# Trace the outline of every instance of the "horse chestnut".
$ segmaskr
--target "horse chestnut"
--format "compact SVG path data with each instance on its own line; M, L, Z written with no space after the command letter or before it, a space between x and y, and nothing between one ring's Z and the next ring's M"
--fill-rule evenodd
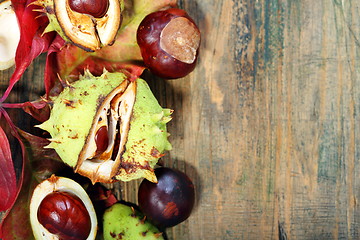
M95 155L96 156L104 152L107 148L109 143L108 132L107 127L105 126L101 126L97 131L95 135L95 140L97 148Z
M80 184L69 178L52 175L51 177L43 181L37 185L33 192L30 203L30 221L35 239L85 240L95 240L97 231L97 222L96 213L89 197Z
M179 170L163 167L155 169L155 174L158 180L158 183L153 183L147 180L143 180L139 187L138 194L139 207L140 207L142 211L153 223L161 228L172 227L186 220L190 215L194 205L195 199L195 192L193 183L187 175Z
M91 231L91 225L90 216L83 202L76 196L72 194L65 192L54 192L47 195L42 201L38 209L37 216L40 224L41 224L51 233L57 235L60 239L73 240L86 239Z
M200 45L200 31L195 23L184 10L173 8L155 12L148 15L143 19L138 28L137 33L137 42L140 48L143 60L145 64L150 70L152 72L158 76L171 79L183 77L193 71L195 67Z
M109 0L69 0L69 5L72 10L81 13L88 14L96 18L99 18L103 17L106 13L109 7Z

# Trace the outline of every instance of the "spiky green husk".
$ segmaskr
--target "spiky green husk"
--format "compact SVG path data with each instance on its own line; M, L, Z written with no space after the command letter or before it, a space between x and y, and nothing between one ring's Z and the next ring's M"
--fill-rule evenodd
M84 145L92 124L96 112L101 100L113 90L117 86L127 78L123 73L117 73L113 74L106 72L101 77L94 77L87 71L80 79L67 87L57 97L53 99L53 106L49 120L46 121L40 125L38 127L49 132L52 138L50 139L51 143L46 147L50 148L54 148L62 160L71 167L75 167L78 161L79 155Z
M141 79L137 79L137 91L130 128L126 145L126 151L123 155L123 166L116 178L119 180L125 181L145 177L152 181L156 181L155 176L152 171L158 160L166 150L171 150L171 145L167 139L168 135L165 124L171 120L170 115L172 111L169 109L164 109L161 107L145 81ZM138 162L142 166L148 166L148 168L139 168Z
M117 169L110 169L115 174L112 176L101 176L98 178L93 176L98 175L96 166L94 169L83 169L79 168L79 157L84 148L84 145L88 143L88 137L97 111L102 101L110 92L124 81L127 77L122 73L114 73L104 72L102 76L98 77L94 77L87 71L80 79L67 87L56 97L53 99L53 105L49 119L37 127L39 127L49 132L51 136L51 143L46 147L54 148L64 162L76 170L81 169L79 172L87 176L93 181L103 181L108 182L116 180L128 181L144 177L153 182L157 182L153 169L160 157L163 156L163 152L171 149L171 145L167 139L168 135L166 128L166 123L171 120L171 110L162 108L152 93L145 80L139 79L135 80L137 84L136 91L136 96L130 121L130 125L124 152L121 157L120 164L116 165Z
M54 13L54 4L53 0L38 0L33 2L33 4L43 7L42 8L42 12L44 12L48 18L49 19L49 23L45 29L43 33L44 34L49 32L56 31L66 42L70 42L70 41L66 36L62 29L61 28L59 23Z
M55 31L67 42L71 42L70 39L68 39L66 35L60 26L55 15L53 14L47 13L48 19L49 19L49 23L47 27L45 28L44 33Z
M105 212L103 216L103 234L104 240L112 240L116 239L129 240L139 239L150 240L160 240L164 239L160 231L148 221L145 221L144 216L138 211L126 205L120 203L116 203L108 209Z

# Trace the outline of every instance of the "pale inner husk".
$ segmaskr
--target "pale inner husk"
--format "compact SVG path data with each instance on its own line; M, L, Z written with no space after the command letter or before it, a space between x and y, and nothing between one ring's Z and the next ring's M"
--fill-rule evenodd
M121 15L120 10L121 8L119 0L109 1L109 8L107 13L104 17L96 19L96 27L97 31L100 41L103 46L110 45L112 45L115 39L116 35L121 23Z
M94 124L93 124L83 149L80 154L78 162L75 171L87 176L94 182L101 181L109 181L116 175L121 163L121 156L124 151L130 124L131 117L136 95L136 82L132 82L124 81L106 97L98 109L97 114L94 119ZM108 130L108 147L104 152L97 156L97 145L95 141L95 136L98 130L105 125ZM119 139L119 143L117 143L117 139Z

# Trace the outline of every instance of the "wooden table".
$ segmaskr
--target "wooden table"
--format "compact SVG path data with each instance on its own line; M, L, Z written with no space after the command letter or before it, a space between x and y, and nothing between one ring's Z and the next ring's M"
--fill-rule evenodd
M185 171L193 180L196 186L197 202L192 215L187 221L167 231L169 239L187 240L250 239L287 239L325 239L360 239L360 207L358 201L360 197L360 153L357 147L360 143L359 113L360 109L360 1L350 0L298 0L288 1L262 0L258 1L226 0L184 0L179 3L197 22L202 32L201 52L196 70L187 78L176 80L150 80L150 85L163 106L174 109L173 119L169 124L173 149L163 159L166 165ZM41 56L27 72L24 78L30 80L19 82L16 96L12 95L12 101L35 99L41 92L43 65L37 64L45 59ZM136 191L139 181L134 181L114 186L121 198L136 202ZM0 73L3 86L11 70ZM20 124L26 124L25 120L19 119Z

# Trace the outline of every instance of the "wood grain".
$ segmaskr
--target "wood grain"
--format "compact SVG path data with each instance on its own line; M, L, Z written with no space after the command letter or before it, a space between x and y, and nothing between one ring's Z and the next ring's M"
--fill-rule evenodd
M172 230L173 239L279 239L279 223L289 239L359 239L357 220L359 212L357 201L359 194L356 177L359 170L359 156L357 150L359 129L357 127L359 103L358 75L359 41L359 3L352 1L204 1L199 2L185 1L184 5L199 23L203 36L202 49L198 69L184 82L167 82L167 105L174 106L176 119L182 118L173 122L170 129L176 139L175 149L170 154L170 158L187 164L180 166L192 176L198 187L199 204L194 214L188 222ZM173 91L181 91L181 99L174 98Z
M201 51L197 68L189 77L177 80L164 80L147 77L152 89L162 105L175 110L169 129L173 148L163 159L164 164L185 171L193 180L196 186L197 202L194 212L186 222L167 230L168 237L175 240L220 239L286 239L325 239L359 239L360 198L360 154L357 147L360 143L359 113L360 107L360 75L359 71L360 43L360 2L353 0L322 0L318 1L302 0L257 0L183 0L178 3L198 22L202 35ZM43 69L41 57L28 71L10 101L25 101L41 93L41 76ZM137 202L136 192L139 180L128 183L118 183L113 186L123 199ZM0 72L1 86L5 85L10 71ZM20 124L29 124L21 119L17 119Z

